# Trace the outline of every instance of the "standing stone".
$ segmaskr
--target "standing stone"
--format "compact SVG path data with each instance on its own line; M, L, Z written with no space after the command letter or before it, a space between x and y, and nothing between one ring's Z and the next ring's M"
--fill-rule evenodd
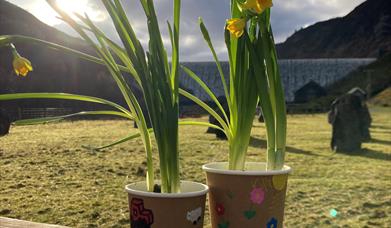
M8 116L4 113L1 110L0 112L0 137L3 136L7 135L9 133L10 125L10 120Z
M362 142L370 138L369 131L371 120L369 112L367 107L361 97L354 94L348 93L338 98L333 102L331 106L331 110L328 115L328 121L332 126L332 132L331 147L334 151L339 152L349 152L360 151Z
M223 131L213 128L209 127L206 132L207 133L215 134L217 139L227 140L227 137ZM228 105L226 101L225 97L219 97L218 99L225 112L227 115L228 119L230 118L230 114ZM209 123L222 127L218 121L211 115L209 115ZM222 119L225 119L223 114L217 106L215 109L214 109L217 114L221 116Z
M258 116L258 120L260 123L264 123L264 119L262 111L262 108L260 106L260 105L257 107L258 111L257 111L259 115Z
M348 93L359 97L361 101L363 107L360 112L361 128L362 141L365 142L371 141L370 140L371 138L369 129L372 121L369 111L365 103L367 96L368 96L366 92L360 88L358 87L354 87L356 88L351 89Z
M360 128L361 126L361 131L362 142L368 142L371 140L370 131L369 129L371 125L372 120L368 109L365 103L364 102L363 107L360 113L360 117L361 123Z

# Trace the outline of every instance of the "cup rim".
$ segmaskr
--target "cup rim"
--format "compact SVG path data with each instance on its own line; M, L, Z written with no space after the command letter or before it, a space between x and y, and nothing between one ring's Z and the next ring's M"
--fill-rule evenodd
M284 165L284 167L280 170L265 170L265 168L255 169L254 168L262 167L266 167L266 163L264 162L246 162L246 167L250 167L253 169L249 170L230 170L226 167L228 167L228 162L214 162L203 165L202 168L203 170L208 173L212 173L230 175L256 176L277 175L288 174L292 172L292 170L290 166Z
M125 190L130 194L132 194L140 196L156 198L188 198L201 196L207 194L210 188L206 185L201 183L190 181L180 181L181 187L181 188L185 186L186 185L192 185L193 187L200 188L200 190L193 191L189 192L171 193L157 193L134 189L134 187L139 186L145 186L146 189L146 181L139 181L125 186ZM160 183L160 181L156 181L156 183Z

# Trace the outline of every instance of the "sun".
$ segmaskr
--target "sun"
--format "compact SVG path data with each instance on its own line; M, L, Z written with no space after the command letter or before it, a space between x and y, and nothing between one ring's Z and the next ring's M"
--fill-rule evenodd
M90 4L89 0L56 0L56 2L61 9L70 15L74 20L79 20L75 14L79 14L83 16L87 14L91 20L96 22L105 20L106 16L103 11L98 8L100 6L95 6ZM49 25L54 26L63 23L58 17L57 13L44 1L41 2L45 4L37 4L31 9L32 13L39 19Z
M92 21L100 21L105 19L103 12L95 7L92 6L89 2L89 0L57 0L57 3L61 9L70 14L78 14L84 16L84 14L87 14Z
M82 15L84 15L84 13L91 13L91 10L89 6L88 5L88 0L57 0L56 2L61 9L70 14L76 13Z

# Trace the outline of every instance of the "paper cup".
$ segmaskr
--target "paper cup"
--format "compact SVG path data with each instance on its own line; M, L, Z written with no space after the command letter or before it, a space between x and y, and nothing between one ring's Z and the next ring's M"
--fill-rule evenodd
M211 163L203 166L203 170L206 171L207 179L207 184L209 187L209 207L211 215L212 228L244 227L249 228L261 227L272 228L283 227L284 207L288 175L291 171L290 167L286 166L281 170L266 171L266 163L246 163L246 167L245 171L235 170L227 170L228 163L219 162L221 163Z
M205 208L206 195L208 191L208 186L199 183L186 181L181 181L181 193L158 193L148 192L147 190L145 181L127 185L126 188L128 195L130 214L130 222L132 228L172 228L177 227L186 228L203 227L204 214Z

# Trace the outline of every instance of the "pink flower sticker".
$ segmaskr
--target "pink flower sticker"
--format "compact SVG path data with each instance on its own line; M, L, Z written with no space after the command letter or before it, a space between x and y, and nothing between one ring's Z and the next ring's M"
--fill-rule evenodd
M253 203L261 205L264 200L265 193L264 192L262 188L255 188L251 191L250 196L250 198Z

